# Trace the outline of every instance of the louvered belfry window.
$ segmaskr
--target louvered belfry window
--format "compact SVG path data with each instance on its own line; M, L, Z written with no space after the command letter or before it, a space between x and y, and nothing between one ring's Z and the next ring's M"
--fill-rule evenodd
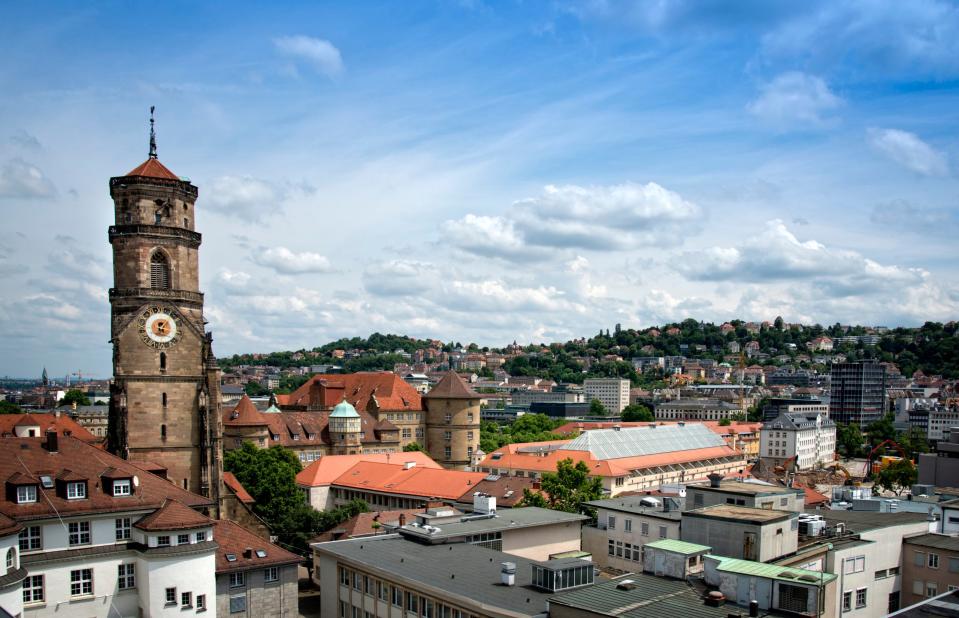
M170 289L170 270L169 263L165 255L159 251L154 253L151 259L151 288Z

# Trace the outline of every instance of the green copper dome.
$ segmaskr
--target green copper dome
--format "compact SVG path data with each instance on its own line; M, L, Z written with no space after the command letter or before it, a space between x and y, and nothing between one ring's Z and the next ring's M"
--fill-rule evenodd
M360 416L352 404L344 400L342 401L334 407L330 415L331 418L356 418Z

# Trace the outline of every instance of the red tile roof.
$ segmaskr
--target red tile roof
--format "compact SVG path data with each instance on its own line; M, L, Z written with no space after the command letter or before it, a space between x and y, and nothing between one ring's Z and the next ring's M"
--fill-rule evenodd
M218 546L216 554L216 574L262 567L279 566L304 562L301 557L273 544L269 543L246 529L233 522L226 520L217 520L213 522L214 528L214 539ZM227 554L235 556L236 560L231 562L227 558ZM266 554L262 558L256 554L258 550Z
M453 371L449 371L440 380L429 392L425 397L427 398L446 399L480 399L482 396L473 391L459 374Z
M224 471L223 474L223 481L227 488L233 492L241 502L248 504L256 502L235 476L232 472Z
M18 532L22 527L18 522L0 513L0 536L4 536Z
M414 522L416 515L422 513L422 508L403 510L379 511L361 513L343 522L331 530L323 533L311 540L311 542L322 542L388 533L383 527L398 528L400 515L405 516L407 522ZM381 525L378 527L373 527L374 522Z
M61 436L58 440L58 452L51 452L43 448L44 438L0 438L0 452L6 452L10 456L0 457L0 481L6 481L15 475L37 484L41 495L37 503L17 504L9 500L5 494L0 496L0 512L18 521L24 521L38 518L137 510L149 510L161 507L167 498L173 498L190 507L203 507L211 504L209 499L190 492L131 463L71 436ZM55 475L64 470L70 470L72 474L88 480L88 495L86 499L72 500L62 497L53 489L44 489L40 484L39 475ZM131 478L136 477L140 480L131 496L115 497L105 492L99 480L101 475L107 471L114 479L121 473Z
M539 488L539 483L529 478L503 475L493 481L487 478L474 485L471 489L458 498L457 502L473 505L474 494L479 491L496 498L497 507L514 507L524 498L524 489L546 496ZM492 479L499 475L491 475Z
M332 485L389 494L418 496L418 497L456 500L486 477L486 473L418 467L406 468L401 464L392 464L373 462L359 462L333 481Z
M234 426L258 426L267 424L261 412L257 409L248 395L244 394L227 416L224 417L224 424L228 424Z
M368 410L372 398L380 409L387 411L417 411L423 409L420 393L397 375L391 372L357 372L359 373L330 375L317 374L291 394L285 398L277 397L277 404L281 406L308 406L319 409L330 409L345 398L350 403L360 412Z
M296 480L299 485L313 487L329 485L348 470L358 463L367 462L402 464L413 461L417 467L424 468L442 469L443 468L425 453L416 451L390 454L327 455L317 459L297 474Z
M156 159L151 157L125 175L127 177L147 177L167 179L180 180L174 173Z
M16 433L16 428L22 430L26 427L35 426L39 427L38 437L43 437L49 429L55 430L58 434L71 436L89 443L97 443L102 440L91 433L66 414L62 413L59 417L54 413L25 413L23 414L12 414L0 415L0 436L7 437Z
M139 529L147 531L170 531L201 527L210 525L212 520L180 502L174 499L167 499L160 508L137 521L134 526Z

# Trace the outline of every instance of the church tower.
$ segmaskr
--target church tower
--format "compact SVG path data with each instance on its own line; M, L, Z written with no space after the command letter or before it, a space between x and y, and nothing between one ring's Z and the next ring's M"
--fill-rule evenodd
M204 330L203 295L199 290L198 257L201 235L195 231L197 187L174 174L158 160L151 107L149 159L126 174L110 179L109 188L115 211L115 224L108 229L113 252L114 286L109 292L114 373L109 410L108 450L137 463L166 469L167 478L183 488L208 496L219 506L222 465L219 371L212 350L212 335Z

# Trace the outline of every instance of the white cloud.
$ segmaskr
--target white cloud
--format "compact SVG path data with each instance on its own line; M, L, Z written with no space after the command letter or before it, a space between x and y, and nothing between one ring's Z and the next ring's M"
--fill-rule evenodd
M870 144L879 151L894 161L920 174L927 176L943 176L949 174L949 168L946 155L936 150L913 133L896 129L870 128L867 133Z
M481 216L470 214L459 220L445 222L444 229L450 241L463 250L479 255L521 261L555 257L555 249L585 249L597 251L609 251L633 249L648 245L677 244L690 229L695 229L701 211L696 205L655 183L651 182L644 185L633 183L605 186L547 185L540 196L525 199L514 203L509 216Z
M301 35L274 38L274 44L281 53L297 58L306 62L319 72L331 77L343 71L343 64L340 51L327 40Z
M768 83L764 84L760 87L760 96L746 106L748 111L765 122L783 128L800 125L811 126L822 126L830 120L829 114L837 109L843 104L843 100L834 94L820 77L794 71L781 74Z
M251 279L250 275L241 271L231 271L223 267L216 275L216 282L229 291L235 293L240 293L244 292L248 289L248 285Z
M435 270L435 266L428 263L397 259L371 265L363 273L363 286L369 293L379 296L407 296L420 294L429 289Z
M308 251L296 253L283 246L272 248L261 247L251 252L251 260L261 266L270 268L281 274L328 273L333 271L328 258L320 254Z
M209 189L204 191L203 208L221 214L251 222L263 222L281 213L283 201L289 196L289 190L267 181L247 176L233 176L227 175L214 178L209 184Z
M768 221L765 233L748 239L738 247L713 247L702 251L684 253L676 267L687 279L702 281L737 281L754 282L799 281L814 282L822 291L841 296L871 292L881 289L919 284L928 279L929 273L920 269L883 265L854 251L830 248L814 240L800 241L781 220Z
M49 198L56 195L56 190L53 184L38 167L19 158L14 158L6 162L0 170L0 197L23 198Z

